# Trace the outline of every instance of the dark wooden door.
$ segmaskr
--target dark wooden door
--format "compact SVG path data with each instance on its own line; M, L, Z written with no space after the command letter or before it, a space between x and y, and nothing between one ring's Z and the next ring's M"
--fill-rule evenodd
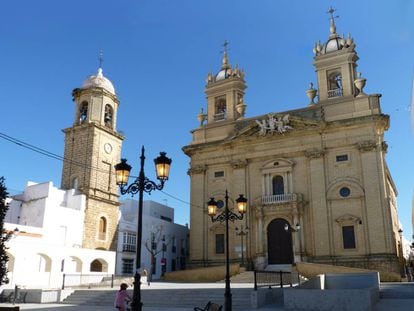
M292 236L291 232L284 229L286 224L288 224L286 220L278 218L271 221L267 228L267 234L268 256L268 264L293 264L293 259Z

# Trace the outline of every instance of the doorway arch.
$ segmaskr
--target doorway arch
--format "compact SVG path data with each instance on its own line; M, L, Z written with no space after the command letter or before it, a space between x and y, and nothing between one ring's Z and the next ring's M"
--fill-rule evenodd
M293 252L292 237L291 232L284 229L286 225L290 225L286 220L281 218L277 218L272 220L267 227L267 238L268 260L268 265L277 264L293 264Z

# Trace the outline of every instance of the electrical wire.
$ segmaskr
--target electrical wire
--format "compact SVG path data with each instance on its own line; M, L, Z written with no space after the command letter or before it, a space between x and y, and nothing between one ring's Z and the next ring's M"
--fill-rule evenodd
M15 144L21 147L51 158L57 160L64 162L90 170L109 174L109 172L92 165L87 165L78 161L66 158L54 153L47 150L25 142L4 133L0 132L0 138L1 138L7 141ZM161 191L162 193L171 198L180 202L188 205L191 207L204 208L197 205L191 204L191 203L181 199L162 190ZM128 177L136 179L138 177L131 175ZM116 173L110 173L113 175Z

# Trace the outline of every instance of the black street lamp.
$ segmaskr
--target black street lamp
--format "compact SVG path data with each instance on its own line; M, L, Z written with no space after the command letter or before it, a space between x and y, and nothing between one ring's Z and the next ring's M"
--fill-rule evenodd
M241 225L241 228L239 232L239 229L237 227L235 228L236 232L236 235L241 237L241 264L244 268L244 245L243 240L244 242L244 237L245 235L247 240L247 237L248 233L248 229L249 229L246 225L246 227L243 231L243 225ZM246 243L247 241L246 239Z
M400 247L399 251L400 253L400 257L401 273L401 277L404 278L406 277L405 268L403 249L403 230L400 228L398 231L400 239L399 245Z
M123 195L128 193L132 195L139 194L138 207L138 222L137 233L136 256L134 282L133 298L131 306L132 311L142 311L141 292L141 277L140 273L141 263L142 222L143 200L143 192L151 193L154 190L159 190L163 189L164 183L168 180L170 167L172 160L166 157L166 152L161 152L159 157L154 160L157 178L161 184L157 184L146 177L144 171L145 158L144 153L145 150L143 145L141 152L140 161L140 170L139 175L134 182L129 185L128 184L129 175L132 168L129 164L126 163L127 159L122 159L121 162L115 165L116 175L116 184L120 187L120 191Z
M225 194L225 207L224 211L220 214L216 216L217 212L217 202L212 197L210 200L207 204L208 204L208 214L211 218L212 222L225 222L226 236L226 265L225 288L225 311L232 311L232 296L230 286L229 256L229 227L228 223L230 219L232 221L238 220L242 220L245 213L247 209L247 200L241 193L236 200L237 207L239 215L229 210L228 203L229 198L227 188Z
M302 256L302 252L301 237L300 232L299 232L301 228L300 224L298 222L295 226L295 228L291 227L287 222L284 227L284 229L286 232L291 231L289 232L294 232L299 234L299 241L298 239L299 245L299 251L301 263L303 261Z

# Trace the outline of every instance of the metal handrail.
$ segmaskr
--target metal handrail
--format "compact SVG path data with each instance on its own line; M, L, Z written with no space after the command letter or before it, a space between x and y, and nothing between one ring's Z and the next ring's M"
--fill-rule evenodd
M273 287L278 287L283 288L284 285L288 285L293 286L292 280L294 275L292 272L282 271L260 271L254 270L254 289L256 292L259 287L268 287L269 289ZM298 273L298 284L300 284L300 277ZM289 276L284 279L284 275Z
M119 276L112 274L84 274L78 273L80 274L63 274L62 285L62 289L74 287L85 287L89 288L96 287L109 287L114 288L114 282L118 279L124 279L128 276Z

